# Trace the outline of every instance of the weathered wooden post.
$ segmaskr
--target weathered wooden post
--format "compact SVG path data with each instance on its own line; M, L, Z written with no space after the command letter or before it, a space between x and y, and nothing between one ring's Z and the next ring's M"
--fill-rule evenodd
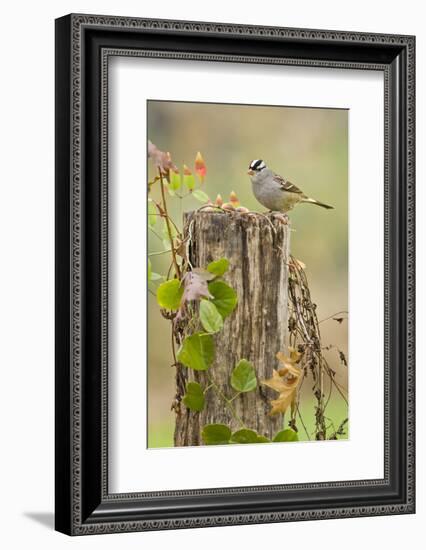
M191 232L191 243L189 249L189 257L193 267L205 267L209 262L224 257L230 261L230 267L223 279L238 292L238 305L232 315L225 320L224 329L216 335L216 358L211 370L214 380L224 394L229 396L235 393L230 386L230 375L239 360L244 358L253 363L258 381L272 377L273 368L279 368L275 353L286 350L288 325L288 289L289 227L280 220L262 215L251 214L207 212L203 210L185 214L186 233ZM183 405L177 413L174 440L176 446L202 445L201 430L204 425L211 423L225 423L234 431L241 428L214 391L207 391L205 408L200 412L192 412ZM270 407L269 400L276 398L276 392L259 384L256 391L239 395L233 402L235 410L246 426L271 439L283 426L283 415L269 416ZM177 375L178 393L186 381L196 380L205 387L207 383L204 373L178 366Z

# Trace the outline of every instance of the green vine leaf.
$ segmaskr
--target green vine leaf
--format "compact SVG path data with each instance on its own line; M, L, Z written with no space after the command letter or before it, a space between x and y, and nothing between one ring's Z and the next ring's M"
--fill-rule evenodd
M242 358L234 369L231 375L231 384L233 388L239 392L247 392L255 390L257 386L257 381L254 368L250 362Z
M218 277L221 277L227 271L229 267L229 263L228 259L224 258L220 259L212 262L207 265L207 270L211 273Z
M249 429L242 429L233 433L230 440L230 443L248 444L253 443L257 443L259 437L256 431Z
M207 300L201 300L200 305L199 314L202 325L205 330L210 333L215 333L219 331L223 328L223 319L216 307L213 303Z
M157 219L157 210L154 203L152 199L148 199L148 223L150 227L154 227L156 225Z
M232 434L228 426L221 424L209 424L204 426L201 434L203 440L206 445L219 445L228 444Z
M209 292L214 296L212 301L223 318L224 319L230 315L236 307L238 299L235 291L228 285L224 282L219 280L210 282L208 286Z
M286 430L279 431L275 436L273 440L273 442L290 442L299 441L298 434L294 430L290 429L284 429Z
M157 301L160 307L170 310L175 310L179 309L180 304L183 293L183 288L180 283L179 279L173 279L165 282L160 285L157 290Z
M207 370L213 361L215 356L215 347L212 335L200 333L196 333L185 338L177 354L177 360L184 365L195 370Z
M199 189L195 189L192 193L192 196L200 202L203 203L208 203L209 201L210 200L208 195L203 191Z
M195 382L188 382L186 386L186 393L182 400L186 407L193 411L199 412L204 409L205 400L204 393L199 383Z

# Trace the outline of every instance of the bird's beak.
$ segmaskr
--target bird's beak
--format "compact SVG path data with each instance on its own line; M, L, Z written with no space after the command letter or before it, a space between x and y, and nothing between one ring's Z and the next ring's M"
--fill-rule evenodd
M247 173L249 176L252 176L256 173L251 169L249 169Z

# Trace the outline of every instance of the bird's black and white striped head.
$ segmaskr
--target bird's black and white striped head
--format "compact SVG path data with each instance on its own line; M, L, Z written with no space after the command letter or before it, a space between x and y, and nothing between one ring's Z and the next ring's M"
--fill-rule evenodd
M257 173L261 172L262 170L266 168L266 166L265 162L261 159L255 159L257 160L252 160L249 166L249 170L254 172Z

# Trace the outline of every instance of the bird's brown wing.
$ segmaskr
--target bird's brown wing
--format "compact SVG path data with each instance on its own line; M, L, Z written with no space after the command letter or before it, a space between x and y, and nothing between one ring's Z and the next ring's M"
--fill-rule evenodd
M294 193L299 195L304 196L304 193L295 185L277 174L276 173L273 177L274 181L279 184L283 191L285 191L290 193Z

